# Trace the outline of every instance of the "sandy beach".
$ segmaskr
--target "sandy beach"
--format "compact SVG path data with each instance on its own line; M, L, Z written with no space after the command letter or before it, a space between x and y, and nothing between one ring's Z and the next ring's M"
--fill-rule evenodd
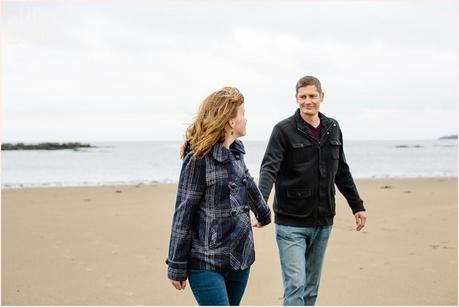
M2 189L2 263L2 305L196 305L190 289L178 292L170 284L166 275L166 260L176 189L174 184L109 187L39 188ZM318 305L457 305L457 255L457 179L431 179L413 179L359 180L357 184L368 211L367 227L360 233L354 230L354 217L341 195L337 196L337 215L326 256ZM273 224L261 229L255 229L256 258L242 305L282 305L282 281Z

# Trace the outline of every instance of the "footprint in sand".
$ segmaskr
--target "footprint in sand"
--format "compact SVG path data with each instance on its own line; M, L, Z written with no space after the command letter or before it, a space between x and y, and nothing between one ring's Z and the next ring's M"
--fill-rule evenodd
M53 248L61 250L62 248L61 243L62 245L62 241L58 240L52 240L54 241L52 246Z
M102 237L99 236L95 238L91 243L93 245L99 245L102 240Z
M143 254L137 254L136 257L139 261L141 264L145 265L149 265L151 264L148 260L146 256Z
M72 258L71 254L67 253L62 253L61 256L66 259L70 260Z
M448 243L450 242L448 241L442 241L441 244L442 244L442 248L445 249L453 249L451 248L450 248Z
M104 282L103 286L107 288L109 288L113 287L112 280L112 274L107 274L105 275L104 276Z
M60 252L60 256L64 258L73 262L74 260L75 262L75 258L72 254L70 249L64 249L57 245L55 247L56 249L57 247Z
M381 230L387 232L393 232L397 230L395 229L385 227L381 227Z
M90 266L88 266L86 262L81 260L76 263L76 264L84 269L85 271L90 272L94 271L94 268ZM74 257L70 258L71 261L75 261Z
M109 243L109 246L111 250L111 254L114 255L118 255L120 251L120 245L118 244Z

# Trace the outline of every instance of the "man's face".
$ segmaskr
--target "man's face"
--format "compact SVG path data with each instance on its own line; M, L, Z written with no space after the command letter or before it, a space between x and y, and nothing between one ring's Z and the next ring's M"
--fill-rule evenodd
M300 109L300 111L303 115L310 116L315 116L318 114L320 106L324 98L324 94L319 92L315 85L309 85L304 87L299 88L296 97L296 99Z

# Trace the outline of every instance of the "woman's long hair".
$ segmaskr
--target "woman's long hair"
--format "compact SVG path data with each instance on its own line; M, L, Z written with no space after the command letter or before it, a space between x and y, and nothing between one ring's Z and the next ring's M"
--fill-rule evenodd
M195 120L186 130L185 141L181 149L181 159L185 157L188 151L188 147L193 150L195 156L201 157L209 153L212 148L216 143L224 141L225 133L225 127L229 120L237 116L237 108L244 103L244 98L237 88L231 87L224 87L224 88L209 95L201 104Z

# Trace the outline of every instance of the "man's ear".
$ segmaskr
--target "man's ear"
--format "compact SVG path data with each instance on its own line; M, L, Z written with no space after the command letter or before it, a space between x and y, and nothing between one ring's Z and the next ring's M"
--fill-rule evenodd
M323 102L325 94L323 91L321 95L321 99L322 101L320 102Z

